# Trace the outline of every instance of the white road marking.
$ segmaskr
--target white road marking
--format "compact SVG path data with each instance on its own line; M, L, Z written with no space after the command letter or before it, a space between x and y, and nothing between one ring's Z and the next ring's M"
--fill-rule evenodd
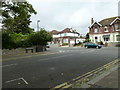
M60 50L58 51L61 53L65 52L66 51Z
M27 85L28 83L24 78L21 78Z
M89 53L94 51L96 50L88 50L81 52L82 53Z
M1 67L8 67L18 65L16 64L10 64L8 65L4 65L0 66Z
M21 80L26 84L28 84L28 82L22 77L20 78L19 78L11 80L4 82L6 83L15 82L13 81Z
M54 69L56 68L53 67L49 68L49 70L56 70Z

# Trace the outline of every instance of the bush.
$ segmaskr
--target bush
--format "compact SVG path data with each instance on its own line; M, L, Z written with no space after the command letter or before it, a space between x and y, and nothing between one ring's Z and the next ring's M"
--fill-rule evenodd
M100 45L104 45L102 41L100 41Z
M29 39L29 34L24 35L21 33L13 33L3 32L2 35L2 49L14 49L20 47L29 47L33 45L29 42L28 37Z
M21 33L12 33L11 36L16 45L16 48L21 47L29 47L33 45L28 41L29 35L29 34L24 35Z
M75 44L73 45L75 46L80 46L81 43L77 43Z
M68 43L62 43L62 46L64 46L68 45Z
M48 32L43 29L38 32L32 33L30 36L28 41L33 45L43 45L41 46L47 45L47 42L52 40L52 35Z
M9 33L5 32L2 32L2 49L11 49L16 48L16 44Z

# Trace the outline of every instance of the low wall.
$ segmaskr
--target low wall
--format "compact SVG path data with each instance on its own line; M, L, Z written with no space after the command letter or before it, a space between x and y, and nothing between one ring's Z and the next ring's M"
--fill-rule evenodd
M16 54L25 53L25 49L23 48L16 48L18 49L13 49L11 50L7 49L3 49L2 51L2 55L12 55Z
M117 42L109 42L108 45L108 47L120 47L120 41L119 43Z

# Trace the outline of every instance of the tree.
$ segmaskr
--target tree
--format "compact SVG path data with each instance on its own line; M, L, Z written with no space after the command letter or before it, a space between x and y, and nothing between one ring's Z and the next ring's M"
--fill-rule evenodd
M3 30L7 30L6 31L19 33L21 32L23 34L30 33L34 30L29 27L29 26L31 22L30 19L32 12L33 14L37 14L37 12L33 9L32 5L27 2L19 2L7 1L5 2L6 1L2 2L2 6L3 8L2 12L3 22L2 20L3 26Z
M36 45L38 49L41 47L43 48L44 47L47 45L47 42L52 41L52 37L51 33L47 32L46 30L42 28L40 31L33 33L30 35L29 42L30 42L34 45Z
M90 42L89 32L88 34L87 32L86 36L85 40L86 38L85 42Z
M2 32L2 49L12 49L16 47L16 45L14 41L8 32Z

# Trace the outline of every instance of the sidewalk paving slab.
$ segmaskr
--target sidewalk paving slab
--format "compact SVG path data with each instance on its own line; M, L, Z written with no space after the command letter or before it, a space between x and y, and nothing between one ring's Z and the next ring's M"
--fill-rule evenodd
M107 90L120 90L120 80L119 82L120 78L120 74L119 76L120 68L120 67L117 66L108 71L99 76L92 80L81 86L80 88L86 88L86 90L98 90L96 89L100 90L98 89L102 90L100 89Z

